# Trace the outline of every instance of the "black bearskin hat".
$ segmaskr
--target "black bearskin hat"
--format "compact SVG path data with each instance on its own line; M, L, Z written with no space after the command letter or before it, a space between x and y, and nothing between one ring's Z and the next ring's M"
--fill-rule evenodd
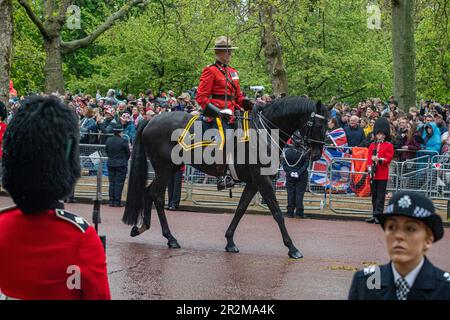
M384 117L381 117L375 122L373 130L373 133L376 137L376 134L380 132L385 134L387 140L390 136L390 125L388 119Z
M2 161L3 173L3 186L9 193L18 207L25 213L32 213L53 208L55 203L70 194L77 180L80 176L79 147L79 129L78 120L75 112L65 105L56 97L48 97L32 96L24 100L6 130L3 142L3 157Z

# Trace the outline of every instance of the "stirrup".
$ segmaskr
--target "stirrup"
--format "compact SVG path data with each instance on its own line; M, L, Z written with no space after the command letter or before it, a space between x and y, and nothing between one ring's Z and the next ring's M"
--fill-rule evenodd
M231 188L235 185L235 183L232 177L228 175L224 176L219 176L217 179L217 185L218 191Z

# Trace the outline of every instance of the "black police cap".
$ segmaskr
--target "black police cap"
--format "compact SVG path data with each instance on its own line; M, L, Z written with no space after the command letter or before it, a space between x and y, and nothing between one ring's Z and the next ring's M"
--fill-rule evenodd
M383 228L387 218L399 215L413 218L424 222L431 230L433 234L435 242L441 239L444 234L444 230L441 217L437 214L434 206L431 200L421 193L415 192L397 192L391 198L386 208L384 213L375 215Z
M123 126L120 124L115 124L113 127L113 132L117 133L119 132L123 132Z

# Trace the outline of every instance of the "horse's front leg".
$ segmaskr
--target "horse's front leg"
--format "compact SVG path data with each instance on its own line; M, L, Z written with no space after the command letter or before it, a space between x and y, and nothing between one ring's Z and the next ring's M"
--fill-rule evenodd
M266 202L272 214L280 229L282 236L284 244L288 247L289 251L288 253L290 258L298 259L303 257L302 253L295 247L290 237L286 228L283 215L275 195L275 192L272 186L272 181L269 176L260 176L255 179L255 185L258 187L259 191Z
M227 240L227 245L225 249L227 252L238 253L239 251L238 247L235 244L233 239L235 231L237 227L249 204L256 193L258 189L254 185L247 183L244 189L237 208L235 212L234 216L230 225L226 232L225 236Z

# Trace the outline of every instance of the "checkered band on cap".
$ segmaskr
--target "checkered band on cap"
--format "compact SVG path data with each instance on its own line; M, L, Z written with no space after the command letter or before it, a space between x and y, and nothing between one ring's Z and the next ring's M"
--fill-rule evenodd
M418 218L422 218L431 216L431 212L428 210L424 208L416 206L413 213L413 216Z
M392 214L394 211L394 204L391 204L387 206L385 212L385 214Z

